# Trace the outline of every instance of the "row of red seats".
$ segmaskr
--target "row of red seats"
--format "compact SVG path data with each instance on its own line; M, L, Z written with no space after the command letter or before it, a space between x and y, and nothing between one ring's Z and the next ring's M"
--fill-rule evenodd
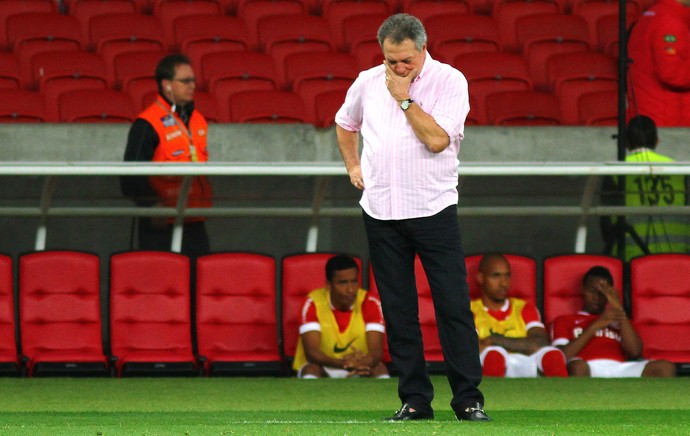
M570 100L559 100L554 94L537 91L501 91L490 94L480 103L473 98L469 99L471 108L466 125L522 126L567 125L615 126L617 122L617 90L589 92L581 95L574 107ZM305 101L304 97L294 92L269 90L251 90L235 93L228 100L219 101L212 93L196 92L195 105L211 123L301 123L312 124L318 127L331 127L334 123L335 114L344 100L346 90L335 89L317 94L313 100ZM58 115L49 116L45 96L38 92L23 90L0 90L0 122L30 122L132 123L139 112L134 106L132 97L124 92L107 89L82 89L63 92L51 105ZM141 102L153 101L156 95L155 91L144 96ZM576 123L566 123L566 113L576 117Z
M196 264L196 294L194 322L192 318L189 257L169 252L127 252L113 255L110 260L109 321L109 344L111 359L104 352L101 321L100 263L97 255L70 251L49 251L25 254L20 257L18 273L19 323L21 360L17 352L11 257L0 256L0 359L4 364L1 368L19 370L21 363L25 363L28 376L66 374L79 371L95 375L111 369L115 375L237 374L258 373L287 374L286 368L296 346L300 308L308 292L324 285L324 266L331 253L317 253L286 256L282 259L278 292L275 258L265 255L246 253L220 253L201 257ZM643 256L632 260L630 268L630 304L633 322L645 345L644 358L666 359L683 364L690 362L690 300L687 287L690 282L690 256L677 254ZM565 255L547 258L543 265L543 315L547 326L559 315L574 313L581 308L580 283L582 274L595 264L605 266L612 272L615 287L624 290L624 269L621 259L597 255ZM420 318L427 361L439 363L443 360L438 340L430 289L418 259L415 264L419 296ZM507 255L512 268L513 294L541 306L537 293L536 262L528 256ZM480 258L478 254L467 258L469 288L472 299L479 296L479 284L474 280ZM196 331L197 350L195 354L192 338L192 325ZM369 281L374 293L373 271L369 271Z
M160 50L184 52L197 59L194 52L210 48L204 46L214 43L216 47L259 50L271 53L275 46L284 42L300 40L304 44L319 43L329 50L349 51L355 55L359 44L376 42L376 30L389 13L385 10L369 10L359 7L346 9L336 17L325 17L309 15L299 11L280 10L273 7L252 20L236 17L198 13L184 13L163 23L157 17L131 13L115 13L95 15L86 23L80 24L77 18L50 12L14 13L6 17L0 16L6 30L0 33L0 49L17 52L23 58L29 58L37 50L60 49L85 49L98 51L108 59L125 49L153 47ZM578 43L588 48L611 52L617 41L616 24L618 12L614 9L599 11L586 19L582 16L562 14L550 8L545 9L518 2L523 8L510 14L491 17L444 10L423 19L429 34L431 51L448 61L455 57L445 53L450 48L443 48L447 43L456 44L463 42L475 50L528 52L532 43L549 39L571 44ZM632 10L628 17L633 20L639 14ZM195 5L184 1L181 5ZM371 3L362 2L356 4L367 5ZM616 6L607 2L601 4Z

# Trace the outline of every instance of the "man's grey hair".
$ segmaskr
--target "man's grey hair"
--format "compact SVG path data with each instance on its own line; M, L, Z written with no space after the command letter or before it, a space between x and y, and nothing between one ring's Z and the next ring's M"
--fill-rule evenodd
M427 35L423 25L419 19L411 15L403 13L399 13L391 16L384 21L378 30L377 36L379 44L383 47L384 40L389 39L395 45L399 44L408 39L413 41L417 50L421 51L427 40Z

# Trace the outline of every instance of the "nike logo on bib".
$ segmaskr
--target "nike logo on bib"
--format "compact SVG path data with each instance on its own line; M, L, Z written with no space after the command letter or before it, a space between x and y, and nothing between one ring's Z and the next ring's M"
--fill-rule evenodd
M338 344L334 344L334 345L333 349L334 353L341 353L347 350L350 346L355 340L356 339L352 339L351 341L347 343L344 347L339 347Z

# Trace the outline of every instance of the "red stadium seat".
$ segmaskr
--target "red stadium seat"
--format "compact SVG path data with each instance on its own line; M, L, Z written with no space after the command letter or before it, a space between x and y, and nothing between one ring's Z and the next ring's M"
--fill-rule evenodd
M109 89L91 89L87 90L76 90L64 92L59 98L60 114L60 122L97 123L129 123L133 122L137 115L137 111L130 97L126 93Z
M8 44L6 28L7 18L12 15L26 13L48 13L56 11L56 2L49 0L37 0L33 1L21 0L4 0L0 2L0 22L5 30L0 32L0 51L12 50L12 47Z
M609 15L614 15L618 16L619 12L619 1L605 0L595 0L579 1L573 1L572 15L582 17L587 24L590 36L590 45L595 48L598 44L597 33L598 35L597 23L600 18ZM629 21L637 18L641 12L640 7L636 2L628 1L626 4L626 17ZM619 28L616 22L614 28Z
M79 21L82 31L82 47L89 47L89 39L88 30L90 27L90 20L94 17L99 15L116 14L132 14L137 12L137 6L134 2L127 0L110 0L106 1L98 0L90 0L86 1L77 1L69 10L70 15L74 16Z
M559 102L556 96L550 93L535 91L503 91L490 94L486 98L487 115L489 124L496 125L562 125L560 114Z
M344 23L349 18L361 16L371 16L390 15L389 5L384 1L339 0L335 2L330 2L323 15L328 21L335 46L339 49L343 50L347 49L347 42L345 38Z
M368 14L364 15L357 15L343 19L342 27L345 49L354 55L356 50L362 45L375 44L379 51L381 50L377 37L377 32L379 27L388 16L387 14Z
M318 94L315 98L315 110L316 116L315 125L318 127L322 127L326 128L335 124L335 115L342 105L346 95L347 90L338 89Z
M254 0L240 5L237 16L244 21L246 27L249 40L252 48L261 48L260 44L259 21L266 17L278 15L284 16L289 15L307 15L306 4L300 1L288 0ZM285 17L285 21L292 19Z
M560 13L560 9L557 3L550 1L510 1L508 2L499 2L494 4L492 15L497 24L498 30L502 43L502 48L507 51L516 52L520 52L520 44L518 40L517 27L517 23L520 18L532 15L541 14L556 14ZM549 24L546 22L542 22L539 27Z
M120 54L141 51L152 51L163 52L167 50L162 26L156 18L151 16L138 14L109 14L96 16L90 20L89 37L90 42L97 52L103 56L112 78L114 78L113 60Z
M110 258L110 325L111 347L117 376L140 375L196 375L197 365L192 346L190 279L190 261L188 257L180 254L168 252L138 251L115 254Z
M445 62L452 62L458 55L478 52L500 52L501 43L496 22L491 17L466 14L436 15L428 19L426 24L426 28L430 43L429 50L433 57Z
M273 57L279 77L285 77L285 59L289 54L311 51L318 51L323 52L334 51L335 47L327 20L321 16L299 15L273 15L261 19L258 23L258 30L259 40L264 51Z
M341 90L346 91L359 74L359 69L356 58L349 54L333 52L307 52L294 54L287 57L285 63L287 83L290 88L301 97L305 105L307 120L312 123L316 124L315 100L316 96L322 93L335 90Z
M154 15L162 24L166 45L169 50L175 52L179 51L180 47L176 43L175 34L176 20L180 18L194 15L211 16L221 16L221 5L215 1L209 0L178 0L176 1L170 1L156 2L154 6Z
M48 121L44 99L41 93L23 89L0 89L0 123L31 123L44 122Z
M14 295L14 287L12 259L8 255L0 254L0 374L5 375L18 375L20 371L20 363L17 348Z
M521 298L531 303L538 308L540 307L537 297L537 270L536 261L530 257L520 255L504 254L504 256L510 265L511 271L511 287L509 291L509 297ZM483 255L472 255L466 257L467 280L471 299L481 298L482 291L476 277L479 270L479 264Z
M610 90L608 91L601 91L588 93L580 96L577 103L578 109L578 124L582 125L597 126L617 126L618 122L618 90Z
M465 121L465 125L477 126L478 125L487 125L486 110L484 102L479 103L476 99L471 93L469 97L470 110L467 116Z
M202 60L201 73L211 94L215 96L219 104L220 117L225 120L230 120L229 102L234 94L246 91L274 91L281 88L283 81L278 78L273 59L268 54L252 52L218 52L206 55Z
M561 101L561 116L564 124L580 124L579 109L579 100L583 95L600 91L616 91L618 87L618 70L616 60L611 56L596 52L575 52L555 55L548 59L546 67L549 86Z
M251 45L248 34L243 21L236 17L219 15L215 16L207 15L190 15L178 18L175 22L175 40L181 51L189 57L193 68L198 71L201 67L201 60L206 54L219 51L247 51Z
M23 81L21 77L18 58L15 54L8 52L0 52L0 89L18 89L23 85Z
M544 260L543 267L543 316L545 324L550 325L557 316L574 314L582 309L581 286L583 276L592 266L603 266L610 270L614 280L614 287L621 292L621 299L623 303L623 262L618 258L600 255L578 254L552 256Z
M528 66L535 90L549 91L548 74L545 68L550 57L558 54L574 52L586 52L590 50L588 30L586 24L582 18L570 15L554 14L538 14L519 18L516 23L516 29L518 45L528 62Z
M406 12L418 18L422 23L426 23L429 18L437 15L460 14L471 14L471 7L465 0L418 0L410 3L406 6Z
M200 257L197 262L196 317L198 351L203 360L206 373L210 375L278 375L286 373L279 350L277 320L276 291L276 261L270 256L248 253L219 253Z
M257 90L255 91L244 91L233 95L230 99L230 122L238 123L308 123L304 105L300 97L296 93L284 91Z
M194 98L195 109L199 110L200 112L209 123L222 123L229 122L229 119L223 118L219 106L216 96L210 93L202 91L195 91Z
M490 52L484 53L479 52L460 55L451 63L464 74L468 81L470 92L478 104L477 111L483 110L483 113L475 115L482 119L487 120L486 105L486 97L492 93L506 91L527 91L532 90L532 85L525 59L521 56L516 54L499 52L495 53Z
M282 260L281 295L280 310L281 316L282 350L283 355L289 359L293 359L299 335L300 312L309 292L316 289L324 287L326 282L325 267L328 260L337 253L305 253L285 256ZM355 258L360 270L360 288L362 277L362 264L361 259Z
M19 56L20 72L23 77L31 77L31 63L33 56L38 53L52 51L75 51L81 49L82 34L80 26L76 18L55 13L25 13L12 15L7 18L6 24L7 40L12 49ZM27 86L34 89L38 84L29 80Z
M596 29L597 47L599 51L612 56L618 59L620 47L619 34L619 16L617 13L604 16L599 18L596 24ZM629 31L637 17L626 17L626 27Z
M431 296L431 292L427 277L419 257L416 257L414 263L419 310L419 321L422 334L424 350L424 356L430 372L442 372L444 359L439 339L433 301ZM375 272L371 267L369 276L370 280L370 291L379 292L375 280Z
M631 299L632 319L636 330L644 344L643 356L648 359L665 359L677 363L683 363L690 369L690 255L680 254L656 254L633 258L630 263L631 283Z
M83 51L70 51L68 52L54 52L40 53L34 56L32 62L33 80L39 84L39 88L45 98L47 119L56 123L59 119L59 98L65 92L80 89L104 89L108 88L108 82L105 64L102 58L95 53Z
M142 81L155 84L155 71L157 66L161 59L165 56L165 52L159 51L140 51L142 52L122 53L114 58L112 68L113 74L112 88L126 90L134 83Z
M97 255L71 251L45 251L21 255L19 262L19 315L21 346L29 376L48 375L107 375L108 361L103 350L100 295L100 261Z

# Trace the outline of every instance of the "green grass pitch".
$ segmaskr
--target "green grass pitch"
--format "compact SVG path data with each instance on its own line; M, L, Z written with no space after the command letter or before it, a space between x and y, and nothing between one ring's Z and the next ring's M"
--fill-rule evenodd
M445 377L434 375L436 419L432 422L384 423L381 418L392 414L399 406L396 380L351 379L347 380L300 380L285 378L180 378L78 379L64 378L0 379L0 435L184 435L440 435L451 434L474 435L690 435L690 377L667 379L485 379L481 386L486 398L486 410L495 421L488 423L457 422L449 407L450 393Z

